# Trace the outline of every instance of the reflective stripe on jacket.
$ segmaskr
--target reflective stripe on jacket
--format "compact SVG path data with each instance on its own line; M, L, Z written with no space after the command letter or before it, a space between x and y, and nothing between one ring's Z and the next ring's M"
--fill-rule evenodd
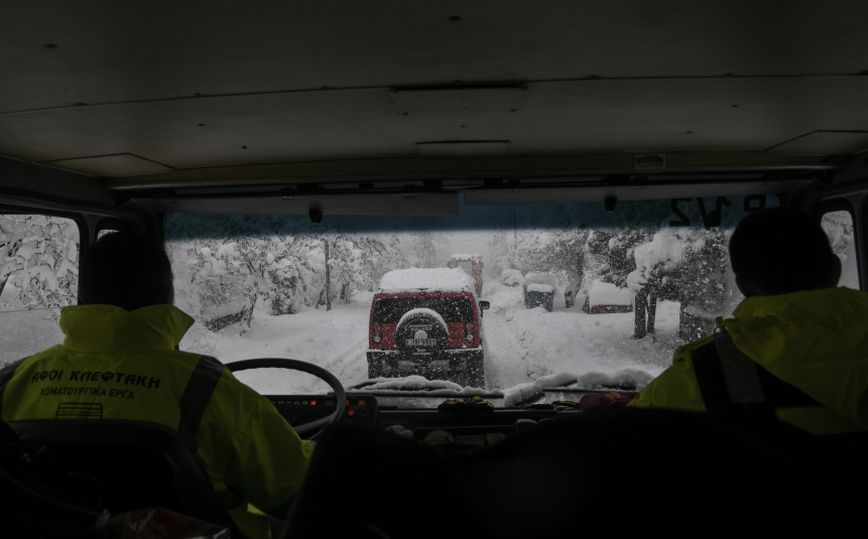
M268 522L264 517L247 511L245 501L264 511L281 510L299 489L312 452L312 444L302 440L269 401L239 381L215 359L175 350L193 320L170 305L155 305L131 311L108 305L89 305L63 308L60 324L65 336L64 343L27 358L18 365L3 391L0 406L3 421L46 419L111 419L156 422L178 431L207 472L215 490L223 499L236 501L230 514L245 537L268 537Z
M821 405L779 407L775 413L780 420L815 434L827 434L868 430L868 294L847 288L833 288L770 296L755 296L745 299L734 312L734 317L720 322L721 327L731 338L738 350L782 382L797 389ZM641 391L631 406L664 408L702 412L706 409L696 375L692 356L700 349L712 343L715 337L709 337L676 349L672 365Z

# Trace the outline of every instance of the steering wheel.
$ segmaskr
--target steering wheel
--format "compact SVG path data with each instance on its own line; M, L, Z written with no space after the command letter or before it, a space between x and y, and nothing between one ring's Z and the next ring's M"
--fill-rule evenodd
M342 384L335 376L325 369L319 366L299 360L283 358L254 358L228 363L224 365L232 372L261 368L280 368L301 371L312 375L326 382L334 391L336 403L334 412L325 417L292 427L300 435L304 435L317 432L339 420L343 416L346 404L346 393Z

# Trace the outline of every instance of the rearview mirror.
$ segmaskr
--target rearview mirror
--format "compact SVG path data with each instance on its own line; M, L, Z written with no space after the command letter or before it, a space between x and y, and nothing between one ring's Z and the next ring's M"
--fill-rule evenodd
M488 301L480 301L479 304L480 309L483 310L488 310L490 307L490 302Z

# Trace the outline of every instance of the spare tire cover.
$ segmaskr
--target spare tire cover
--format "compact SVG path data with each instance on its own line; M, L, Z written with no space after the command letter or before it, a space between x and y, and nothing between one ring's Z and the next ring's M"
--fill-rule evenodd
M419 308L411 311L402 316L396 329L396 339L398 347L403 350L416 354L432 354L447 347L448 339L448 329L442 317L432 309Z

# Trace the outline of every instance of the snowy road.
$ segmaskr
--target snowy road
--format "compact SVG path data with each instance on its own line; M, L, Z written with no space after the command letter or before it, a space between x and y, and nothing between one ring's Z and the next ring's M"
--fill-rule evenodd
M550 313L540 308L527 310L523 307L520 287L509 288L495 284L485 292L493 307L486 314L484 324L487 349L486 368L490 387L507 388L534 380L542 376L563 373L578 375L593 372L611 373L626 368L637 368L656 376L670 363L673 349L680 343L676 340L678 304L662 303L659 314L657 343L650 338L637 341L632 338L633 314L586 314L577 307L567 310L557 309Z
M541 376L562 373L580 375L589 372L611 373L626 368L637 368L656 376L669 364L673 350L679 343L676 336L678 304L663 302L658 313L658 336L655 343L650 337L637 341L632 338L633 314L586 314L577 308L547 312L540 308L528 310L522 306L521 287L504 287L492 279L487 282L483 297L492 303L483 320L486 355L485 359L486 377L489 388L506 388L532 381ZM333 372L346 386L365 380L367 373L366 357L368 320L372 293L355 296L350 304L334 306L333 310L316 309L292 315L273 317L258 313L250 330L242 336L237 335L237 327L228 328L218 335L196 325L181 344L181 349L214 355L225 362L256 357L285 357L305 360L322 366ZM238 377L264 394L320 392L327 388L323 383L306 374L269 369L240 373Z

